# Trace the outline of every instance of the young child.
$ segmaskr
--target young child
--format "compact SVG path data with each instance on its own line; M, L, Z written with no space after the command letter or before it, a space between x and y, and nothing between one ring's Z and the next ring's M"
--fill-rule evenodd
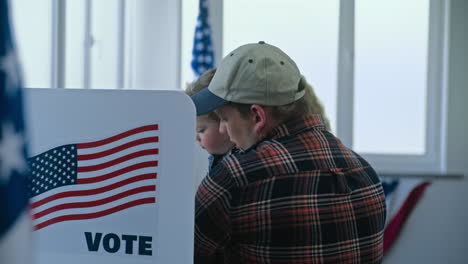
M220 118L213 112L208 113L208 114L197 116L196 123L196 139L202 148L206 150L210 155L209 160L209 167L210 169L226 154L233 148L234 144L229 139L228 135L219 131ZM185 93L190 96L191 96L197 93L207 87L211 81L217 69L211 69L202 74L197 80L187 86Z

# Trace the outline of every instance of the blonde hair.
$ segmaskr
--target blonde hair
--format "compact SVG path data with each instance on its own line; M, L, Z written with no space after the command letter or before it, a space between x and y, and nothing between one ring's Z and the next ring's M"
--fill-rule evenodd
M203 73L198 79L191 83L186 87L185 92L188 96L191 96L195 94L208 87L216 71L216 67ZM207 114L209 118L210 118L216 121L219 121L219 117L213 112L211 112Z
M185 92L187 95L191 96L195 94L208 87L216 71L216 67L207 71L201 75L198 79L191 83L186 87Z
M307 105L307 114L317 114L321 115L324 121L325 125L327 131L331 131L330 121L329 120L326 115L325 110L323 105L319 99L316 95L313 88L309 83L305 81L305 77L304 79L305 85L305 93L304 97L303 97Z

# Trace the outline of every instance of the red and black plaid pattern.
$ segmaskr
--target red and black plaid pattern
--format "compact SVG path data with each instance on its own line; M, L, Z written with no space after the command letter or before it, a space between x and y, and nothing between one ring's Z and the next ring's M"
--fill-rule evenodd
M226 156L220 164L211 170L198 189L196 197L195 232L195 263L381 263L383 252L383 235L386 213L384 194L378 177L370 165L360 156L344 146L336 137L326 131L321 116L312 115L282 125L276 128L269 139L242 153L236 153Z

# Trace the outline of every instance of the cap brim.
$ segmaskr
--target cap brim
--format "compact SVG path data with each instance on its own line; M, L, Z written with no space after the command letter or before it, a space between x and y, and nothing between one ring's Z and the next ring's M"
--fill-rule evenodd
M207 114L224 105L228 103L229 102L223 99L224 98L219 97L211 92L207 87L199 92L191 96L191 98L194 103L196 107L196 110L197 116Z

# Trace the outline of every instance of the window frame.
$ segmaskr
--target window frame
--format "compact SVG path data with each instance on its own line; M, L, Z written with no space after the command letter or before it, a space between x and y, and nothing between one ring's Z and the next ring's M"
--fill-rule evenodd
M66 1L60 0L53 0L51 13L52 17L51 22L51 69L50 88L65 88L65 72L66 63L65 59L66 43L65 37L66 31ZM118 0L118 33L117 62L117 85L116 89L122 89L131 86L129 79L131 80L131 74L125 74L125 69L129 67L127 60L130 60L128 53L128 46L130 42L126 40L126 31L130 25L128 19L129 11L129 4L124 0ZM85 40L83 44L83 53L84 57L83 66L83 89L87 89L92 88L90 84L92 71L91 58L91 54L94 42L91 30L92 22L91 16L92 4L92 0L85 0L85 16L83 19L84 22ZM134 10L133 6L130 6L130 11L133 12Z
M426 125L425 154L421 155L387 154L361 153L373 166L378 172L386 174L402 174L406 173L431 174L446 174L445 161L446 106L447 77L448 17L448 1L430 0L429 23L427 82L426 113ZM337 136L348 146L353 146L354 96L354 76L353 72L354 62L354 7L355 1L341 0L340 7L340 48L338 58L338 73Z

